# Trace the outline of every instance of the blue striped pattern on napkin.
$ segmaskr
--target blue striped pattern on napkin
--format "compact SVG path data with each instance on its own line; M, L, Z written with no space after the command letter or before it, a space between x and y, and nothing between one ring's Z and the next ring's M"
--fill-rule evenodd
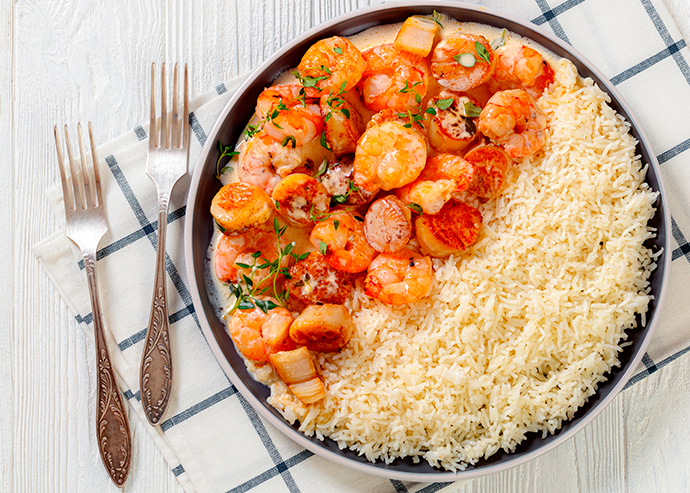
M252 492L268 491L309 492L434 492L457 487L449 483L416 484L365 476L332 464L295 445L262 420L230 382L215 361L199 326L186 282L183 253L181 248L188 178L176 187L171 204L166 263L171 301L170 322L176 376L173 399L166 417L159 428L147 427L185 491ZM632 385L690 350L690 317L677 308L689 290L683 280L690 278L690 184L690 118L690 52L661 0L567 0L559 3L542 0L515 0L509 3L496 0L481 3L546 28L581 51L610 78L624 96L647 132L666 181L673 219L672 277L665 311L642 365L628 384ZM138 370L148 317L157 234L157 211L155 189L145 173L148 127L140 127L99 149L110 228L97 255L105 324L112 335L111 350L123 391L134 412L145 422L138 389ZM34 247L34 251L81 326L90 334L92 320L81 263L61 230ZM194 164L218 115L243 78L222 84L193 102L190 117L193 138L190 153L190 169ZM58 218L64 220L59 188L55 187L46 193Z

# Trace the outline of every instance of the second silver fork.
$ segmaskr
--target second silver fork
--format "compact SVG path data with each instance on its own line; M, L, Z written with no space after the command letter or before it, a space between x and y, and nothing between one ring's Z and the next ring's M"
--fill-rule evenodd
M148 420L154 426L159 424L166 411L171 398L173 378L172 356L169 329L168 308L166 284L165 252L168 211L172 190L176 182L187 172L189 140L188 113L188 76L186 63L184 67L184 101L181 115L178 100L178 67L175 63L173 79L172 112L168 116L165 62L161 70L161 117L158 125L156 113L155 64L151 66L151 94L149 142L148 158L146 172L156 184L159 208L158 213L158 235L153 298L140 370L140 387L141 401Z

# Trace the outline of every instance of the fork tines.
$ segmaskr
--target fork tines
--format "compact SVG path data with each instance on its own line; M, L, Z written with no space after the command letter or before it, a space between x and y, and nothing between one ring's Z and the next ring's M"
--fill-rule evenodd
M166 78L166 65L163 61L161 68L161 110L160 127L157 128L156 106L154 97L156 93L155 82L155 61L151 66L151 91L149 144L151 148L163 147L167 149L175 147L180 149L186 146L189 137L188 120L189 111L188 106L188 73L187 64L184 65L184 91L182 104L183 112L180 116L179 108L178 85L178 64L175 63L173 71L173 85L171 122L168 121L168 100Z
M102 199L98 166L98 160L91 122L88 122L88 126L92 160L93 182L87 167L88 159L84 145L81 124L77 124L77 130L80 158L78 162L74 160L72 145L70 140L68 126L63 127L69 163L69 177L65 166L58 127L54 125L54 132L65 208L70 210L85 209L102 205Z

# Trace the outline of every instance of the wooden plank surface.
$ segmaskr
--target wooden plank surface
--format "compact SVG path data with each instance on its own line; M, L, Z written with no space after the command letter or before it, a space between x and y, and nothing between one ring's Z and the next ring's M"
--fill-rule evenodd
M94 349L75 322L30 251L30 247L58 227L43 195L45 189L58 180L52 131L54 123L76 124L78 117L93 122L98 142L106 142L146 120L149 100L145 88L150 61L189 60L193 95L255 67L286 42L315 24L342 13L376 2L337 0L170 1L166 2L64 0L60 3L0 0L0 164L3 178L0 187L0 283L0 373L0 437L0 490L10 492L48 491L71 492L116 491L101 465L94 437ZM624 393L581 433L553 451L521 467L473 481L459 487L458 492L611 492L690 491L688 465L690 461L690 357L682 357ZM162 456L140 423L133 419L134 449L132 474L125 492L168 492L182 491ZM687 38L690 31L690 9L686 0L667 0Z

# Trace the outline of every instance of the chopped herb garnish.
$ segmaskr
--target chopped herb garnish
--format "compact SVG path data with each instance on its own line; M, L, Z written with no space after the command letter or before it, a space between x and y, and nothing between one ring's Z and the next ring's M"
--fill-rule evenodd
M326 255L327 251L327 245L325 242L321 241L319 243L319 250L322 255Z
M220 167L221 161L224 157L232 157L239 154L239 152L234 151L231 146L223 146L219 139L217 143L219 150L220 154L217 161L216 168L216 172L215 177L220 180L222 174L229 170L232 170L232 167L226 164L224 167Z
M443 17L443 15L439 13L435 10L433 10L432 13L432 19L442 30L443 28L443 26L440 21Z
M330 74L324 76L314 77L310 76L302 77L299 71L294 71L290 73L292 73L297 79L305 88L312 87L321 90L317 85L320 81L328 79L330 76Z
M291 141L292 145L293 150L296 146L296 139L294 136L290 135L284 138L282 142L282 146L285 147L286 147Z
M451 97L451 98L436 100L434 103L435 106L441 110L445 110L449 108L453 103L455 99Z
M335 220L333 221L334 229L337 231L339 227L340 223L338 220Z
M480 59L490 64L491 60L490 59L490 54L486 47L481 43L480 42L476 42L476 50L478 55Z
M325 131L321 134L320 142L321 146L326 149L330 151L331 149L328 144Z
M251 255L253 263L236 263L237 267L250 271L248 274L241 274L241 281L228 284L235 301L228 314L232 314L236 310L250 310L256 307L265 313L274 308L286 306L289 295L288 291L278 289L278 281L281 275L289 278L288 268L282 266L284 258L290 256L298 260L302 260L308 257L309 252L298 255L292 252L296 244L292 242L281 248L280 239L287 230L287 226L280 227L278 219L274 217L274 230L276 234L276 247L277 258L273 261L268 260L261 252L255 252ZM263 279L260 283L255 277L257 272L268 269L268 274L264 279L269 280L269 286L261 287L265 283ZM266 300L259 297L271 289L271 295L278 303L271 300Z
M220 231L220 232L224 233L226 230L214 217L214 221L216 225Z
M406 206L415 212L421 215L423 215L423 211L422 207L418 204L414 203L408 203L410 204L406 204Z
M494 39L491 43L491 48L495 50L505 45L506 39L507 30L503 29L499 38Z
M323 161L321 164L318 169L316 174L313 176L317 177L322 175L327 171L328 167L328 162L326 158L325 157Z
M339 47L335 47L334 50L335 53L341 55L343 54L343 50Z
M437 111L434 108L430 107L425 110L426 114L437 115Z
M470 117L479 117L481 113L481 108L480 108L475 105L470 101L464 101L464 104L463 102L465 116Z
M470 68L475 65L477 61L475 56L471 53L461 53L453 57L459 64L465 67Z

